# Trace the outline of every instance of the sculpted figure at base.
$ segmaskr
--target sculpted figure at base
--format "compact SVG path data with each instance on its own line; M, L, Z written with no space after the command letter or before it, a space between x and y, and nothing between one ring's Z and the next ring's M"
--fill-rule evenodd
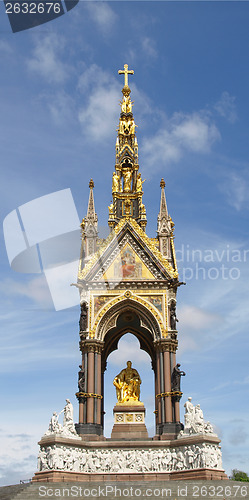
M66 399L66 404L64 408L64 409L63 428L67 430L71 433L73 434L77 434L75 430L73 419L73 406L69 399Z
M187 401L184 405L185 409L185 416L184 414L185 424L184 431L180 431L179 437L183 437L188 435L197 434L207 434L216 435L214 431L213 427L210 422L206 422L203 416L203 412L198 403L195 407L192 403L192 399L190 396Z
M142 382L140 377L136 369L132 368L132 364L131 361L127 361L127 368L123 369L114 379L113 383L116 388L117 399L119 403L138 401L140 400L140 386Z
M73 437L79 439L81 439L76 432L73 420L73 406L69 399L66 399L66 404L63 410L62 409L60 413L54 412L50 420L49 427L47 431L45 432L44 436L48 436L52 434L56 434L62 436L69 437ZM64 413L63 424L62 426L58 421L59 417L61 413Z

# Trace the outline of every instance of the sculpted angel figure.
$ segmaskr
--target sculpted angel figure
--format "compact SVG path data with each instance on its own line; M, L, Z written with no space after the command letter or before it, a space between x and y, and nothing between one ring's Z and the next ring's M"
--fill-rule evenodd
M119 190L119 186L120 182L119 181L119 177L117 173L115 172L113 172L112 185L112 192L118 192Z
M123 186L123 191L126 192L130 192L131 190L132 174L131 170L127 169L124 169L123 172L123 177L124 181Z
M113 383L116 388L117 400L121 403L128 401L139 401L140 395L140 391L141 379L136 369L132 368L132 365L131 361L127 361L127 368L123 369L114 379Z
M142 190L142 184L144 183L146 179L142 181L141 174L142 173L138 173L136 184L136 190L137 192L141 192Z

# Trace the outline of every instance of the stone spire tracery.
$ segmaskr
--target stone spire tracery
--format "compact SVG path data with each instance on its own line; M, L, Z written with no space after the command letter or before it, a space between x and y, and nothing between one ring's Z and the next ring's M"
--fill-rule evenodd
M93 192L94 184L92 178L89 183L89 187L90 189L87 213L86 217L82 221L81 225L82 233L82 237L85 243L84 247L85 253L85 261L89 260L96 251L97 247L98 225L98 219L97 215L95 211L94 198Z
M171 218L168 213L165 192L165 182L163 178L162 178L160 183L161 191L160 209L157 220L157 232L159 243L159 249L163 255L167 258L171 266L173 262L173 248L172 250L173 242L173 236L174 224Z
M124 217L129 218L134 218L144 230L147 223L145 206L142 202L143 188L143 181L139 172L138 155L138 145L136 135L136 126L132 111L133 103L130 98L131 91L128 84L128 74L134 74L134 70L128 70L128 65L124 64L124 70L119 70L119 74L124 74L124 86L122 90L123 98L120 102L121 110L118 129L117 130L115 171L113 172L112 183L112 191L113 201L109 207L109 218L108 225L113 229L120 219Z

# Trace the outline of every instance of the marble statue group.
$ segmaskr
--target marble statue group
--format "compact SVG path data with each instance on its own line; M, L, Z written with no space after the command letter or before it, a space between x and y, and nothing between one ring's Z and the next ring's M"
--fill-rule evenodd
M57 413L58 412L54 412L50 420L48 429L44 435L47 436L53 434L58 434L62 436L69 437L75 437L80 439L75 429L73 418L73 406L69 399L66 399L66 404L64 408L61 412ZM64 413L63 420L63 425L58 422L60 413Z

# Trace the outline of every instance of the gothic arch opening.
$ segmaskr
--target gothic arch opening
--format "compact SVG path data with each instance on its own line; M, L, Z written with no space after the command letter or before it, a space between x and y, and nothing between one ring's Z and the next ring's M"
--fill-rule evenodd
M134 333L126 332L121 335L114 350L108 355L107 360L106 369L104 373L104 409L105 413L104 417L104 435L109 438L110 436L113 425L113 409L117 402L116 391L113 382L114 378L120 373L121 369L125 368L128 360L132 360L132 367L137 370L141 378L142 382L141 386L140 399L144 404L146 408L146 416L145 421L150 436L155 435L154 418L154 394L155 392L154 375L151 364L151 358L147 352L143 349L142 349L138 338Z
M126 367L126 361L131 360L134 368L137 369L143 382L141 390L142 397L141 401L146 402L148 423L152 435L154 432L154 400L155 386L154 373L156 370L156 359L154 343L159 327L153 316L142 305L130 300L126 300L113 306L103 317L102 323L99 328L99 338L101 335L103 343L102 362L102 390L104 397L102 404L102 424L105 429L106 436L110 431L110 422L113 422L112 410L117 401L115 388L113 385L113 379L122 369ZM130 340L133 339L130 344L130 349L126 347L126 351L124 356L122 356L122 342L127 342L127 333ZM148 390L151 396L147 400ZM121 363L117 362L120 358ZM137 342L134 342L134 336ZM115 362L111 362L114 358Z

